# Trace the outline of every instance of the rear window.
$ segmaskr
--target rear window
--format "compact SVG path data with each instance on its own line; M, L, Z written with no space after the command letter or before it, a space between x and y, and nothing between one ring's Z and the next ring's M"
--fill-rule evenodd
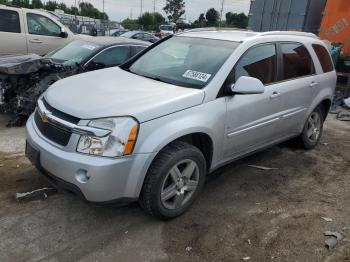
M284 80L302 77L314 74L314 67L312 59L308 51L302 44L298 43L281 43L281 50L283 55L284 75Z
M19 16L18 12L10 10L0 10L0 32L7 32L16 33L20 33L20 27Z
M333 71L334 69L332 61L330 57L330 55L326 48L322 46L317 44L312 44L313 48L319 60L322 67L324 73Z

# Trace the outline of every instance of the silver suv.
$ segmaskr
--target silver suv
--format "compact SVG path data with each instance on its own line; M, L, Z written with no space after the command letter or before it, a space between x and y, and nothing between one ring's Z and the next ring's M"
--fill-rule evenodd
M324 44L314 34L291 32L276 32L258 33L246 31L197 30L171 36L150 47L121 66L74 76L55 82L39 100L36 111L27 122L27 156L53 184L67 189L92 202L109 203L139 200L145 211L161 219L173 218L181 214L190 207L201 191L207 174L232 161L286 140L297 138L306 149L314 148L321 138L323 123L329 111L336 82L336 75L331 58Z

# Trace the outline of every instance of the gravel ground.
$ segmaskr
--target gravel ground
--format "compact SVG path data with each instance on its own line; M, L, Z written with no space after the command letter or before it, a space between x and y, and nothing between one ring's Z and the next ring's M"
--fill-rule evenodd
M313 151L304 151L287 144L274 147L234 163L219 170L209 176L202 196L184 216L167 222L160 222L144 214L136 203L122 208L97 206L83 202L71 195L53 190L46 191L46 196L41 192L26 200L16 201L15 193L30 191L48 186L23 155L24 129L0 129L0 192L0 261L204 261L350 261L350 124L330 118L326 121L322 143ZM325 247L324 242L327 238L322 233L327 230L340 232L346 237L329 252ZM278 169L266 171L248 167L251 164L272 167ZM332 218L331 222L325 221L322 217Z

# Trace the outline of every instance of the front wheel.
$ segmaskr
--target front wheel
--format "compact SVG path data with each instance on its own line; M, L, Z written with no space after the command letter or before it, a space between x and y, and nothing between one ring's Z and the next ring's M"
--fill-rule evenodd
M140 201L141 205L146 212L160 219L170 219L178 216L185 212L190 207L197 197L203 187L206 175L206 161L201 151L197 148L185 142L178 141L171 144L161 151L152 164L145 180L142 191Z
M302 133L300 137L300 142L301 140L302 146L306 149L312 149L317 146L321 138L323 131L323 116L322 112L319 107L318 107L311 113L306 122Z

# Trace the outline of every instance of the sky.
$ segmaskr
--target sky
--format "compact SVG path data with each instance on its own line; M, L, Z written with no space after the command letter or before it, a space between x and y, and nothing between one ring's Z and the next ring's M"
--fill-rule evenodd
M105 10L111 20L120 21L126 18L130 17L134 19L138 17L140 13L141 0L105 0ZM186 11L185 18L193 22L195 20L199 17L200 13L205 13L208 9L213 7L219 11L221 8L221 4L222 0L185 0L186 6ZM248 15L250 4L250 0L224 0L224 14L229 11L238 13L243 12ZM156 1L156 10L164 15L165 15L162 10L165 5L166 0L142 0L143 4L143 12L148 11L153 11L154 1ZM103 0L84 0L84 2L90 2L102 12ZM58 2L62 2L69 6L74 4L75 0L55 0ZM80 0L76 0L78 4L79 1Z

